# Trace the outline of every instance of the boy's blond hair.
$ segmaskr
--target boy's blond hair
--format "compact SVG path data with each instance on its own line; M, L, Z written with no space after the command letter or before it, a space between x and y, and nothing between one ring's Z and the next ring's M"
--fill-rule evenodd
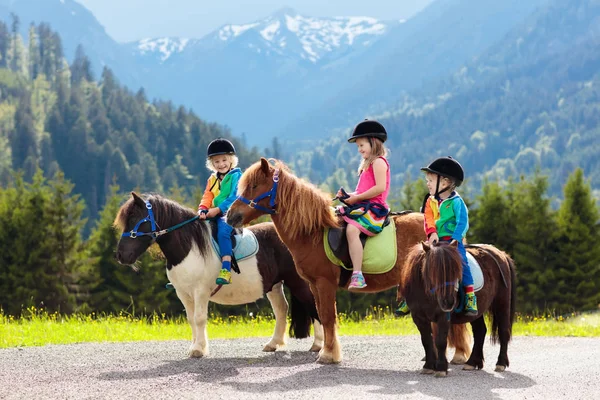
M228 157L231 164L230 168L232 169L238 166L239 161L238 157L234 154L218 154L220 155L216 155L208 157L207 156L206 163L206 167L213 172L217 172L216 168L214 166L212 161L213 157L219 157L226 156Z
M358 174L360 175L364 171L379 157L387 157L388 151L384 144L380 139L372 137L367 137L371 145L371 153L368 159L362 159L358 169Z

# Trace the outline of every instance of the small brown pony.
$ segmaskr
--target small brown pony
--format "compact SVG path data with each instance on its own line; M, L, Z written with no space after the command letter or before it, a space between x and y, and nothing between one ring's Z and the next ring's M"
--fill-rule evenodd
M483 345L487 330L483 314L488 310L492 318L492 343L500 341L500 352L496 366L496 371L504 371L509 365L507 349L511 337L516 305L516 274L513 260L505 253L491 245L476 245L467 247L467 251L476 259L482 268L484 284L481 290L476 293L479 312L477 316L470 317L453 311L459 306L458 283L462 276L462 260L457 248L457 241L447 243L432 245L423 242L414 246L409 254L400 289L410 307L412 317L420 332L426 355L422 373L433 374L438 377L447 376L446 337L452 324L463 324L470 321L473 330L474 342L471 355L463 369L467 370L482 369L484 360ZM432 322L438 324L434 348L431 327Z
M297 270L301 277L308 281L316 302L319 318L324 329L324 346L319 355L317 361L323 363L339 363L343 357L337 334L336 292L340 278L341 268L330 261L325 253L323 239L325 228L338 227L339 223L331 204L331 197L313 185L296 177L279 160L273 168L265 158L249 167L241 177L238 187L239 196L228 211L227 223L237 228L265 214L271 214L277 232L292 254ZM391 218L396 225L398 257L395 266L389 272L380 274L366 274L368 285L361 293L373 293L396 287L400 282L402 269L410 249L425 238L423 227L423 216L418 212ZM455 358L459 364L462 357L465 361L469 351L467 330L464 325L456 325L452 330L449 343L456 348Z

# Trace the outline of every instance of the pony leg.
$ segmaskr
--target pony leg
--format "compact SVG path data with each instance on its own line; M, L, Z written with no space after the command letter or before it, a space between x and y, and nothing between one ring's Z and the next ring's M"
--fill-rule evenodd
M208 303L208 295L204 293L201 295L196 294L194 297L194 308L193 321L195 328L196 335L195 340L190 349L189 356L193 358L199 358L209 354L207 332L206 327L207 323Z
M414 311L411 313L413 320L419 331L421 336L421 341L425 351L425 363L421 371L421 374L433 374L435 365L436 357L433 341L432 330L431 324L425 317L417 316Z
M335 300L336 302L336 295L337 285L325 279L320 279L315 284L311 284L311 288L317 302L317 308L319 317L324 330L324 347L320 352L316 362L325 364L338 363L342 361L342 353L341 348L337 334L337 314Z
M320 352L323 347L324 343L324 331L323 327L319 321L315 319L313 323L314 335L314 340L312 345L309 351L312 352Z
M483 369L484 364L484 360L483 347L487 330L484 318L485 317L481 316L475 320L471 322L472 330L473 330L474 342L472 353L463 370L468 370Z
M282 282L279 282L273 286L272 290L266 294L272 306L276 320L274 333L270 341L264 346L263 351L268 352L272 352L285 345L285 335L287 320L286 321L289 306L284 294Z
M191 357L193 347L197 337L196 326L194 322L194 303L193 299L190 295L176 291L178 297L184 306L186 312L186 316L191 328L192 332L192 342L188 352Z
M435 365L435 377L447 377L448 363L446 356L447 345L448 339L448 334L450 327L450 323L446 320L446 316L444 315L437 321L437 333L435 338L435 342L437 353L437 357Z

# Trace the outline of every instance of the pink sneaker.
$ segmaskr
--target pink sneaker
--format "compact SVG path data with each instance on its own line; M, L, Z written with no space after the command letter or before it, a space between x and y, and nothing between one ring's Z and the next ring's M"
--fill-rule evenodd
M362 273L363 272L352 273L351 281L349 286L348 289L361 289L366 287L367 285L365 281L365 279Z

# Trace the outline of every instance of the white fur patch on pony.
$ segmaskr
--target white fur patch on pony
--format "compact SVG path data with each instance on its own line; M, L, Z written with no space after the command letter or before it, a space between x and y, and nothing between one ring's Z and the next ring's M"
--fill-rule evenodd
M467 251L467 257L468 263L474 283L474 291L477 292L483 288L484 284L484 277L480 266L476 259Z
M218 286L215 282L221 268L221 260L214 251L210 251L205 260L200 254L195 243L192 248L184 260L179 264L167 271L167 277L179 293L184 293L194 298L194 294L199 292L210 293ZM253 302L263 297L263 280L258 268L256 255L238 262L241 273L238 274L232 271L232 283L224 286L209 300L220 304L235 305Z

